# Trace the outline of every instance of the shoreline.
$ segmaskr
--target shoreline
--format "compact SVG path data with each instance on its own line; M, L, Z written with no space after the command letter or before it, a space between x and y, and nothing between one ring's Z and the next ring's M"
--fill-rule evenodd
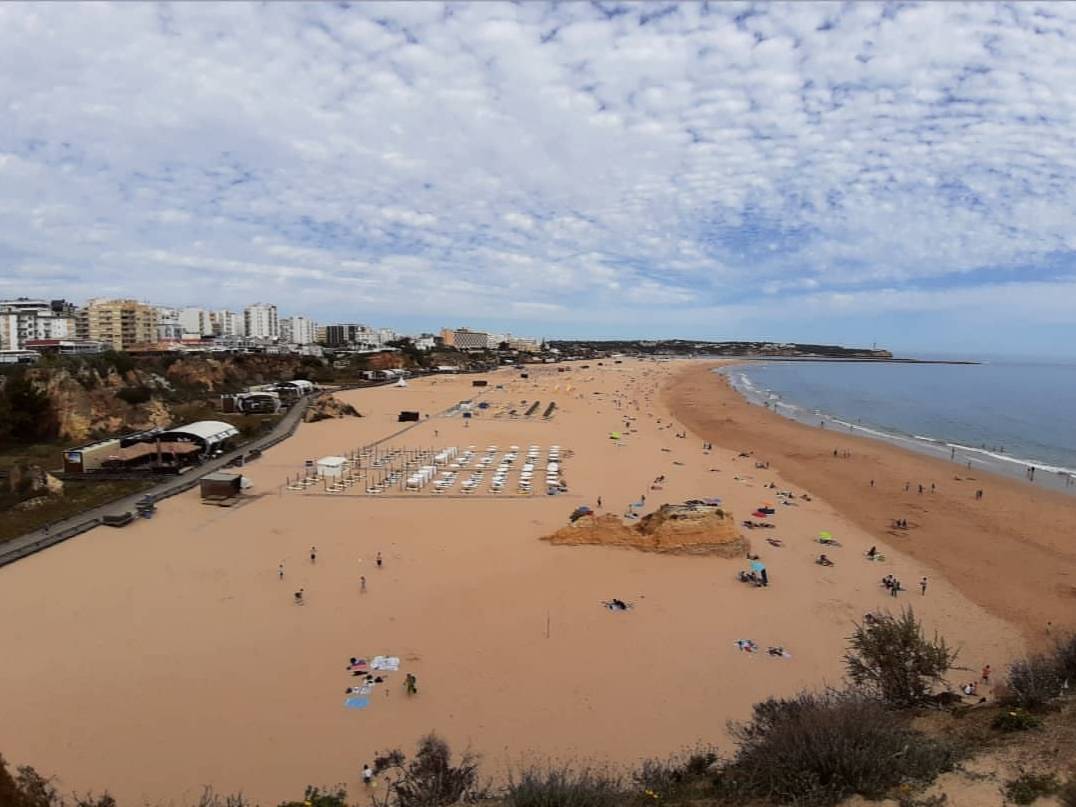
M1060 491L1046 490L990 471L964 471L950 462L880 440L842 432L818 430L747 401L717 369L729 363L694 363L675 374L663 391L664 400L677 418L699 437L727 448L753 452L756 458L771 462L781 476L821 497L860 528L934 569L977 605L1017 627L1032 646L1048 640L1047 624L1056 632L1076 627L1076 542L1065 539L1076 523L1076 499ZM891 524L900 517L909 521L908 530L896 530ZM981 501L974 499L977 489L985 491ZM926 485L924 494L918 493L918 484Z
M950 463L954 467L977 473L987 473L1020 482L1021 473L1033 466L1038 473L1040 487L1070 495L1076 495L1076 489L1073 485L1076 473L1071 467L1040 459L1017 457L986 448L962 444L931 436L923 436L895 430L890 427L875 424L865 425L859 420L855 422L830 413L808 408L805 404L786 401L779 396L770 397L772 391L755 385L747 378L745 383L738 383L732 376L733 368L759 364L758 360L737 360L714 368L746 402L770 410L772 400L772 411L791 421L810 427L817 426L820 421L842 432L847 431Z

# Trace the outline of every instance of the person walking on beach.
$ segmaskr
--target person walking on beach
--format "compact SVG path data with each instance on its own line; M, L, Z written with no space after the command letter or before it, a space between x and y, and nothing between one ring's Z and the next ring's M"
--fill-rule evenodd
M869 484L871 488L874 488L875 484L875 480L871 479Z
M363 784L368 787L372 785L374 776L373 771L368 764L364 764L362 771L362 776Z
M927 577L923 577L920 582L921 594L925 596L928 584Z
M906 482L904 491L907 492L910 490L910 482Z
M360 593L366 593L367 589L367 585L365 576L360 576Z
M316 547L312 545L310 552L310 559L311 563L316 563L317 554Z
M376 564L379 569L383 568L383 562L382 553L379 551L376 556Z
M597 508L601 509L602 507L602 497L598 495L597 500Z
M417 679L415 675L409 672L405 677L404 686L407 694L410 696L417 694Z
M984 684L988 684L992 670L991 671L991 667L988 663L982 670L981 679Z
M982 489L978 489L975 496L976 500L982 500L983 496L983 491Z

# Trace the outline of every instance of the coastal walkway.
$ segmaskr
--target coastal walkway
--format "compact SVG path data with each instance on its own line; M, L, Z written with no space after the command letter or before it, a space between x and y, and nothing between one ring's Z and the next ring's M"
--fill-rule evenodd
M149 489L112 501L30 533L19 536L0 544L0 567L9 564L99 526L103 524L105 516L116 516L134 510L137 502L147 497L156 502L184 492L196 486L202 477L224 468L237 459L255 450L263 451L293 435L309 405L317 396L299 400L269 432L180 476L170 477Z

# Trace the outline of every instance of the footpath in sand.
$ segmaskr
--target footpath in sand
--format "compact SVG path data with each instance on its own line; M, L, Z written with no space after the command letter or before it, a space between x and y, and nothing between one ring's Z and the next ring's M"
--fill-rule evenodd
M999 666L1023 648L1018 631L953 588L929 566L839 514L823 498L800 499L805 489L738 455L740 444L703 452L702 439L671 419L660 390L683 365L627 361L559 372L553 367L493 372L476 418L432 417L385 444L405 448L561 445L566 495L443 496L326 494L285 490L307 459L344 453L398 431L400 409L436 413L472 395L471 378L436 378L340 395L365 416L309 424L243 471L254 483L252 499L232 509L203 506L195 491L162 503L156 517L117 531L101 528L0 570L0 609L5 660L0 670L0 749L11 761L60 775L63 789L110 790L124 802L189 803L209 784L219 792L241 791L264 804L299 795L305 785L343 782L360 794L359 771L377 750L412 744L430 729L484 754L484 771L493 775L529 755L585 758L628 765L700 742L725 744L725 720L746 717L754 701L841 679L840 657L853 621L871 610L912 602L928 624L962 645L962 664ZM769 483L796 493L795 505L775 505L774 529L746 532L768 570L770 585L762 589L736 581L747 560L592 546L556 546L539 539L564 527L576 506L603 503L600 513L647 515L663 504L718 497L740 522L765 501L779 501ZM345 709L345 689L360 682L345 670L349 656L399 656L401 668L373 690L366 709ZM553 419L494 417L525 400L558 403ZM911 589L894 601L878 583L889 572ZM812 539L826 529L842 542L840 549L822 548ZM420 693L409 699L401 687L405 673L416 674ZM872 543L888 557L883 564L863 559ZM601 603L616 598L633 606L626 612L611 611ZM752 639L763 653L740 652L738 639ZM821 551L837 561L830 569L812 562ZM785 647L791 658L768 657L770 645ZM916 586L924 574L931 579L925 597ZM306 605L292 604L301 587Z

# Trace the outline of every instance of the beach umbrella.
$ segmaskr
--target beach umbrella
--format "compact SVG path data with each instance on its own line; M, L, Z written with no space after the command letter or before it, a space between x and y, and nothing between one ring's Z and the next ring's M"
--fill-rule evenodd
M618 432L611 432L610 435L610 439L616 440L620 440L621 434Z
M763 563L759 561L751 561L751 570L754 572L759 573L765 570L765 567Z
M831 532L827 531L820 531L818 535L819 538L825 540L831 540L833 536L832 536Z

